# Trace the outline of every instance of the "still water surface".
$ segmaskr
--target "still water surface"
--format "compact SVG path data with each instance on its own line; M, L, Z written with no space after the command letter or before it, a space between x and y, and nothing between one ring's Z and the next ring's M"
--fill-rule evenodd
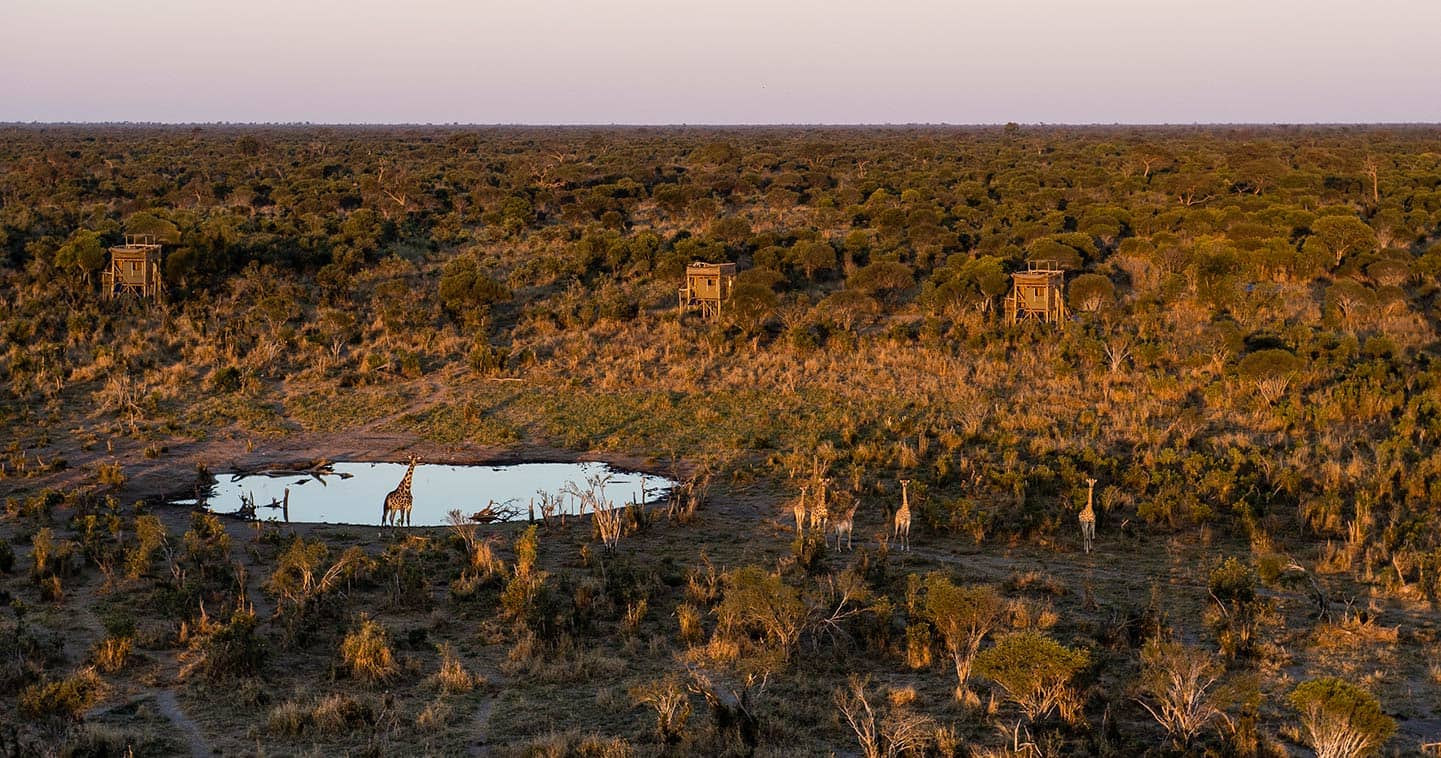
M645 502L653 502L668 495L674 483L668 479L615 469L604 463L588 462L580 463L531 463L497 466L421 464L416 467L412 483L413 507L410 523L414 526L444 525L451 509L468 516L492 505L513 510L510 520L526 521L532 501L537 519L541 518L541 492L560 500L556 513L576 514L580 505L576 497L560 494L570 485L587 491L589 478L606 476L605 498L617 506L641 501L643 485ZM256 504L255 517L261 520L280 520L284 517L280 505L289 489L288 512L291 522L346 524L379 524L385 495L397 486L404 476L406 463L335 462L328 473L241 474L219 473L203 504L216 513L237 514L247 498ZM176 504L194 504L196 500L177 500Z

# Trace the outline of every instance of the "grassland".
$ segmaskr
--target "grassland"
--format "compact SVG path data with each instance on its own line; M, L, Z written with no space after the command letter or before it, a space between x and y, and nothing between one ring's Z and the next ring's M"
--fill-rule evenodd
M1434 128L699 130L0 128L0 424L3 429L0 666L7 751L74 755L140 753L615 755L1286 755L1321 746L1309 726L1345 720L1315 703L1359 702L1350 724L1383 754L1420 754L1441 740L1436 600L1441 597L1436 314L1441 228L1441 133ZM161 503L209 472L338 459L402 460L409 453L449 463L600 458L682 478L689 484L669 506L619 510L613 550L599 521L414 529L230 522ZM168 294L161 304L107 299L98 290L96 254L127 231L166 239ZM1003 324L998 311L1009 273L1038 258L1065 262L1073 315L1063 327ZM715 324L674 310L680 268L692 259L737 261L743 273L731 309ZM796 533L790 506L827 480L833 515L855 503L855 550ZM904 551L892 535L902 479L911 481L912 548ZM1083 552L1076 522L1094 477L1098 548ZM1188 693L1190 719L1164 718L1166 704Z

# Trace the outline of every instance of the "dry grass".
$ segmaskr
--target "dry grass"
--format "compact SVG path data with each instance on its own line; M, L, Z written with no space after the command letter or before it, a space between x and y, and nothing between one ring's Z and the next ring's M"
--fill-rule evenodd
M99 642L93 650L91 656L93 663L101 672L109 674L119 671L126 665L133 647L133 639L127 635L120 637L107 637Z
M352 675L365 682L383 682L396 675L397 669L388 634L382 625L363 615L356 626L347 634L340 647L342 661Z
M448 695L463 694L484 683L482 679L468 671L455 653L454 646L447 641L439 646L439 653L441 658L439 670L430 678L430 683L443 693Z

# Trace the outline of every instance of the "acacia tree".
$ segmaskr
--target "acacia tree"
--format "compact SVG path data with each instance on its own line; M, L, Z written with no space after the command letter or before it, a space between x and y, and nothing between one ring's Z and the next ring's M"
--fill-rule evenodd
M819 241L800 242L791 248L789 254L790 263L801 269L807 279L813 279L816 273L823 270L833 270L836 265L836 251L829 244Z
M1026 631L1006 635L993 647L979 654L974 662L977 673L995 683L1022 711L1029 720L1034 721L1047 717L1059 707L1064 715L1073 715L1079 708L1076 695L1070 688L1071 679L1089 664L1089 656L1086 650L1068 648L1039 632Z
M943 574L931 573L926 578L923 585L924 593L918 610L920 614L935 630L952 659L957 679L955 695L958 700L966 700L970 692L967 685L974 659L985 636L993 629L1000 619L1003 603L1000 595L993 587L986 585L958 586Z
M1114 285L1108 277L1099 274L1087 273L1077 277L1069 284L1069 298L1072 308L1078 311L1094 313L1111 304L1114 300Z
M1339 266L1346 253L1356 251L1369 251L1376 246L1376 234L1371 228L1354 215L1334 215L1321 217L1313 223L1311 228L1313 233L1334 257L1334 265Z
M741 282L736 284L726 305L726 312L735 324L748 334L754 334L778 304L778 299L774 291L767 286L754 282Z
M106 251L97 234L87 230L81 230L74 233L70 238L56 253L55 265L63 270L68 269L79 272L82 281L88 285L94 273L104 267Z
M131 234L152 236L158 241L168 244L174 244L180 242L180 232L176 224L147 211L141 211L130 216L126 222L126 230Z
M1343 280L1333 283L1326 291L1326 301L1332 307L1346 327L1351 328L1362 313L1375 299L1375 293L1360 283L1352 280Z
M1273 402L1285 392L1290 382L1301 367L1301 360L1287 350L1276 348L1269 348L1255 351L1245 356L1239 364L1239 374L1251 384L1268 404Z

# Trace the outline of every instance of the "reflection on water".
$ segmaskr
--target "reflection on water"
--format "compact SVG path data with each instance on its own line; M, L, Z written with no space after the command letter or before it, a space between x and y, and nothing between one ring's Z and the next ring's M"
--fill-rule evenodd
M567 490L588 490L588 481L605 476L605 497L616 505L635 502L652 502L667 495L674 483L667 479L614 469L603 463L531 463L501 466L417 465L412 484L414 504L410 524L417 526L445 525L449 511L456 510L467 516L490 509L506 520L527 520L533 502L535 519L542 517L542 503L553 503L556 513L575 514L579 509L579 499ZM405 463L336 463L321 473L299 472L240 474L220 473L209 493L202 493L205 506L217 513L244 515L247 500L255 504L254 517L263 520L283 520L282 503L288 499L288 517L291 522L350 524L379 524L385 495L399 484L407 468ZM195 504L196 500L177 500L176 504Z

